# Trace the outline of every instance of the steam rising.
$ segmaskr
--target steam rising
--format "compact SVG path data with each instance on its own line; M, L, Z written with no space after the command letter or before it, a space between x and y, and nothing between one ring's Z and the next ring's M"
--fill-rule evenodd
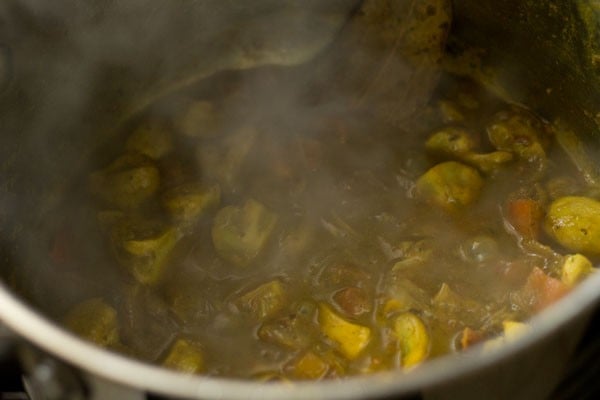
M46 259L53 249L57 225L65 228L66 241L83 239L69 236L71 221L90 220L90 215L78 210L83 196L73 195L73 181L80 185L82 171L89 170L92 150L111 141L126 120L151 106L158 112L169 107L166 96L227 71L249 70L262 67L259 73L249 72L231 97L219 100L228 115L238 116L227 127L236 130L241 125L254 125L262 132L244 163L244 174L261 173L263 151L276 151L278 145L301 141L304 151L318 140L343 142L346 129L366 135L362 138L353 134L354 147L343 154L318 154L324 162L315 172L321 175L300 197L299 213L329 232L352 231L340 228L340 215L359 220L372 216L384 201L377 193L393 193L406 197L406 187L397 184L394 174L383 178L372 171L403 170L399 157L413 146L405 142L406 148L390 147L386 140L403 133L406 121L429 99L438 79L437 61L441 58L450 18L448 2L440 0L406 1L326 1L263 0L254 2L211 0L196 1L106 0L87 2L72 0L6 0L0 7L0 17L6 22L14 72L9 92L0 99L0 105L12 111L2 122L2 132L10 138L23 137L17 146L10 139L3 153L12 154L6 173L15 178L2 193L2 207L12 209L10 224L19 235L19 245L12 253L17 285L35 305L52 304L49 313L58 316L74 299L119 289L119 276L87 265L59 272ZM101 238L84 238L81 251L92 261L107 258L92 244ZM260 198L261 188L240 180L239 185ZM352 188L366 185L373 193L355 193ZM264 201L277 208L282 205L267 196ZM291 160L289 180L294 178L295 160ZM240 194L230 189L229 200ZM265 121L274 122L274 126L260 126ZM269 265L282 264L273 258Z

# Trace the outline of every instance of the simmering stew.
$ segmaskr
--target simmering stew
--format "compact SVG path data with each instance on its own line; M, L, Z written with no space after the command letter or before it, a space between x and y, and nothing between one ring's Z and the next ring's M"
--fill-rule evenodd
M555 140L556 128L523 106L503 102L472 82L449 74L442 77L428 104L411 104L396 113L385 103L325 94L326 81L313 86L299 78L298 68L269 66L241 72L223 72L159 102L123 124L122 133L99 153L79 192L85 200L68 223L72 236L86 236L99 247L93 259L106 273L121 276L123 284L74 301L63 320L68 329L100 346L187 373L270 380L317 380L394 369L410 370L429 359L481 344L478 351L487 351L528 331L527 319L562 297L591 272L600 255L600 194L585 181ZM86 250L76 248L59 233L50 256L55 264L84 264L77 256Z
M434 99L399 130L379 120L368 110L311 112L308 120L299 121L277 105L256 111L251 94L286 77L284 72L267 69L219 77L193 92L166 102L177 105L142 115L127 126L117 155L89 175L90 207L109 258L129 281L118 295L90 298L71 309L65 319L66 327L99 345L185 372L262 379L320 379L416 366L425 360L482 343L485 351L528 330L526 320L567 293L576 284L594 270L591 262L600 255L600 202L553 140L553 127L523 107L498 101L468 81L445 76ZM250 91L236 86L250 76L254 83Z

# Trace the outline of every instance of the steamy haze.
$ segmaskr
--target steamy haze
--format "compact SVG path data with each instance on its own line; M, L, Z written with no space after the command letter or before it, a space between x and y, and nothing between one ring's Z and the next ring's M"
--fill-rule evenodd
M1 39L11 47L12 78L1 105L14 108L2 122L4 131L23 136L18 145L5 148L15 179L7 184L9 196L3 196L3 208L12 211L1 214L14 228L10 236L20 242L10 252L14 269L5 273L6 280L14 284L32 303L58 318L77 299L108 293L119 300L122 272L96 243L103 238L91 236L78 250L90 264L60 268L47 261L54 248L57 232L84 219L89 226L90 214L80 206L87 196L85 184L88 173L107 165L93 165L98 149L117 143L125 125L145 114L172 115L174 105L196 94L215 102L226 116L222 135L249 127L259 132L239 169L234 187L222 187L224 204L239 202L248 193L282 214L293 196L290 214L280 219L282 224L309 221L308 233L320 238L336 234L349 248L361 241L344 219L363 221L388 205L377 193L399 196L398 217L409 217L410 207L403 208L414 176L404 173L405 163L415 161L407 157L416 144L407 138L403 145L391 145L386 141L411 129L410 118L427 103L438 82L440 62L451 17L448 2L441 0L405 1L287 1L265 0L251 2L210 0L187 1L115 0L80 1L6 0L0 5ZM197 274L216 282L253 273L224 270L222 261ZM213 179L201 144L194 144L195 173L203 179ZM253 180L271 170L275 164L282 173L266 183L275 188L272 196ZM211 98L210 81L225 82L231 77L233 85L223 98ZM269 253L264 267L268 274L279 276L280 253ZM277 160L278 148L294 145L303 154ZM307 170L314 177L308 185L297 177L299 169ZM348 139L353 146L341 146L320 150L320 142L342 144ZM382 223L383 229L398 227L396 220ZM157 335L171 338L173 326L166 324L168 331ZM67 240L82 240L68 228ZM227 157L227 151L217 148L217 157ZM377 174L390 169L395 172L385 177ZM100 271L94 263L110 266ZM201 268L193 262L183 268ZM204 250L197 245L191 252Z

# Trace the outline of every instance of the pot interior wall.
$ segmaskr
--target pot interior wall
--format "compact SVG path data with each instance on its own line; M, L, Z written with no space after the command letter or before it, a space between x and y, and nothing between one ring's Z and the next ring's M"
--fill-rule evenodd
M466 0L454 2L455 15L453 36L449 48L450 53L462 60L456 70L474 76L504 98L531 107L542 116L573 131L586 150L582 156L597 161L600 155L600 70L599 66L600 44L600 8L593 2L585 0L571 1L529 1L505 0L498 2L481 2ZM600 175L600 168L597 162L591 162L589 167L597 185Z
M159 63L170 43L129 52L119 48L102 50L118 58L108 63L80 64L65 38L81 27L62 23L59 15L45 19L2 5L0 18L15 18L0 31L0 55L8 66L0 70L11 72L10 81L0 87L0 176L0 234L2 258L0 273L4 281L17 287L23 296L41 310L51 297L56 308L44 311L54 316L59 315L69 302L61 288L66 281L82 282L78 274L90 273L105 286L119 285L119 277L85 268L79 271L55 271L46 260L53 242L48 228L57 217L54 212L78 173L88 168L92 152L111 138L124 115L135 106L158 72L148 58ZM529 106L548 119L563 121L585 145L585 153L592 159L600 159L600 78L596 42L599 23L594 19L592 1L523 1L515 0L491 1L461 0L454 3L454 25L449 44L450 60L447 65L455 72L470 75L509 100ZM176 47L167 57L180 57L182 69L198 67L197 60L185 59L191 55L186 49ZM102 9L80 5L77 12L102 20ZM94 285L77 285L82 295L95 292ZM141 19L130 17L110 24L131 24ZM178 40L176 35L163 40ZM596 165L593 174L600 175Z

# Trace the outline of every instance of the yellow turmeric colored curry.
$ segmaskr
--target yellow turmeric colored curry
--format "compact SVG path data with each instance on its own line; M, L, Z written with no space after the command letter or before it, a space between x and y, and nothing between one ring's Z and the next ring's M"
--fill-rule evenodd
M430 101L399 122L383 102L355 101L337 102L308 91L301 97L281 96L292 73L285 68L267 67L241 72L224 72L194 87L160 101L124 125L121 136L110 143L86 178L87 206L108 261L105 268L123 275L123 289L75 303L63 320L69 329L100 346L187 373L268 380L314 380L418 367L424 361L483 343L482 349L491 348L526 332L528 318L560 299L591 272L600 257L600 192L585 181L556 142L554 127L522 106L501 101L470 81L444 75Z

